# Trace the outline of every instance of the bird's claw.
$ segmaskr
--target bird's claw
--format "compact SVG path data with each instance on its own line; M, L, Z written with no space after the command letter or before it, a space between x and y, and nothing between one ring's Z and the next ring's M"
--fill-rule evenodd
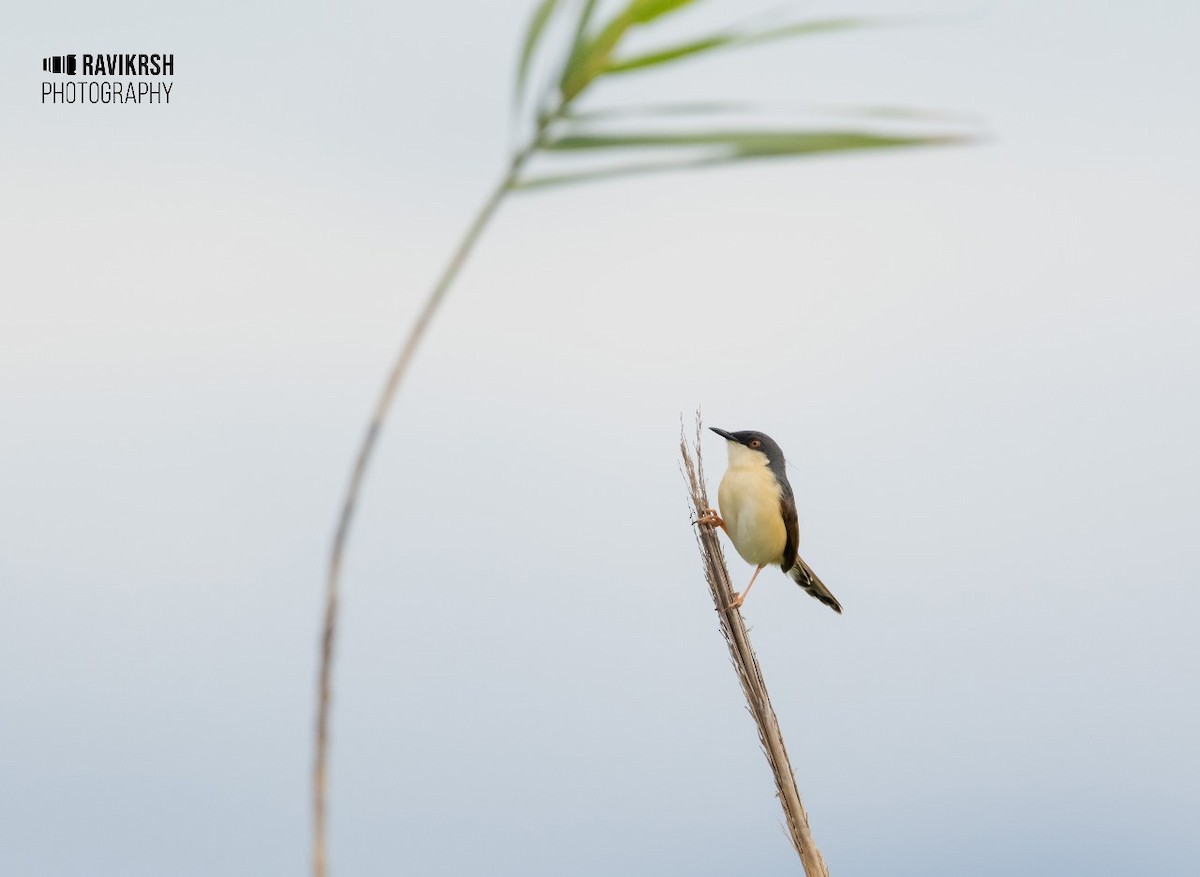
M724 522L719 516L716 509L708 508L692 523L695 525L724 526Z

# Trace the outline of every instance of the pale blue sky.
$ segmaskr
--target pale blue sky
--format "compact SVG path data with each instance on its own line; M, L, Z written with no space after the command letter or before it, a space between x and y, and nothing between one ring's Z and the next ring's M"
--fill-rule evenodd
M788 163L588 187L515 199L503 209L433 331L385 436L349 557L334 732L333 873L363 875L704 875L797 873L700 574L675 456L679 421L701 404L711 425L766 430L786 449L800 508L803 553L847 607L840 618L767 572L745 609L821 847L835 876L1195 874L1200 857L1197 552L1200 427L1196 231L1200 215L1197 7L1186 3L919 3L904 13L950 12L937 22L768 47L597 94L597 103L680 97L924 106L978 118L989 138L973 148ZM0 261L5 266L0 334L0 698L0 873L41 877L301 874L307 867L309 735L322 569L336 502L367 412L401 331L503 160L513 55L530 3L208 4L184 8L119 0L114 4L48 3L9 9L0 39ZM170 107L42 107L40 57L89 49L175 52L178 73ZM898 4L800 6L814 14L897 12ZM700 17L725 20L743 5L713 0ZM716 437L705 446L713 483L724 466Z

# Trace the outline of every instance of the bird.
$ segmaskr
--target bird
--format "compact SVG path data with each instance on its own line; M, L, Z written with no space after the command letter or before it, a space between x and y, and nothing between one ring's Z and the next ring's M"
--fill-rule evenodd
M716 509L706 509L697 519L696 524L722 527L739 555L757 568L745 589L735 597L729 608L740 608L759 574L766 566L776 564L810 595L841 615L843 607L798 553L799 531L795 499L786 474L785 458L779 445L765 433L752 430L733 432L709 427L727 441L728 466L718 488L719 515Z

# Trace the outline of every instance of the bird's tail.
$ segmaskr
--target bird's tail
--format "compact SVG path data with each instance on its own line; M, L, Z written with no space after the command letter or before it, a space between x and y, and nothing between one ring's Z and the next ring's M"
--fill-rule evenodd
M820 579L816 575L803 559L797 556L796 563L789 572L789 576L809 594L839 614L842 614L842 606Z

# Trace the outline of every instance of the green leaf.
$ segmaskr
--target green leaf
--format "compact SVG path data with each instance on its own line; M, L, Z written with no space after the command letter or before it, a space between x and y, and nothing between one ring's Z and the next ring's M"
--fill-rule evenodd
M563 117L566 121L584 124L589 122L613 118L647 117L708 114L765 111L768 107L747 102L681 102L668 104L652 104L640 106L623 106L605 107L582 111L568 111Z
M568 85L576 76L587 55L587 29L596 5L596 0L585 0L577 22L571 49L560 80L560 88L565 96Z
M743 101L713 101L602 107L584 111L568 111L563 118L568 122L584 125L609 119L654 118L678 116L781 115L867 120L885 120L967 125L972 123L972 119L961 114L883 105L871 106L845 106L797 102L775 103L758 103Z
M546 142L542 148L552 151L605 150L609 149L723 147L741 154L772 154L776 152L812 152L885 146L909 145L915 142L928 142L928 136L892 135L853 131L721 130L701 132L672 132L593 134L567 134Z
M604 69L604 74L622 73L659 65L733 43L735 37L728 35L720 35L705 38L625 59L610 62Z
M562 80L562 90L564 102L569 102L598 76L604 73L619 42L632 27L645 24L690 5L696 0L629 0L626 6L608 22L591 42L585 42L572 57L572 61Z
M544 175L520 180L510 187L513 191L524 191L548 188L564 185L592 182L621 177L663 172L670 172L698 168L714 164L712 159L693 159L679 162L658 162L624 165L608 168L572 173Z
M698 156L671 161L637 163L557 175L546 175L521 179L510 188L516 190L530 190L597 181L634 175L698 169L757 159L811 156L816 154L887 148L950 145L968 142L969 138L949 135L927 136L878 135L861 132L760 132L747 138L746 142L734 145L734 138L726 136L704 142L725 144L726 148L710 150ZM673 142L668 145L655 136L654 145L682 146L687 144Z
M604 69L612 52L626 31L633 23L632 3L607 24L594 39L581 45L562 81L563 103L569 102L576 96Z
M946 145L965 141L965 137L948 135L891 135L849 131L830 131L826 132L806 132L780 133L752 138L736 144L733 159L809 155L823 153L888 148L911 147L925 145Z
M716 34L629 58L612 60L602 70L602 74L623 73L659 65L724 47L738 47L765 42L867 26L873 22L865 19L845 18L832 18L791 24L754 32Z
M558 3L558 0L543 0L536 9L528 27L520 56L514 93L514 111L519 109L523 96L530 65L538 42L546 26Z
M631 5L635 23L644 24L652 21L664 15L675 12L684 7L692 4L695 0L636 0Z

